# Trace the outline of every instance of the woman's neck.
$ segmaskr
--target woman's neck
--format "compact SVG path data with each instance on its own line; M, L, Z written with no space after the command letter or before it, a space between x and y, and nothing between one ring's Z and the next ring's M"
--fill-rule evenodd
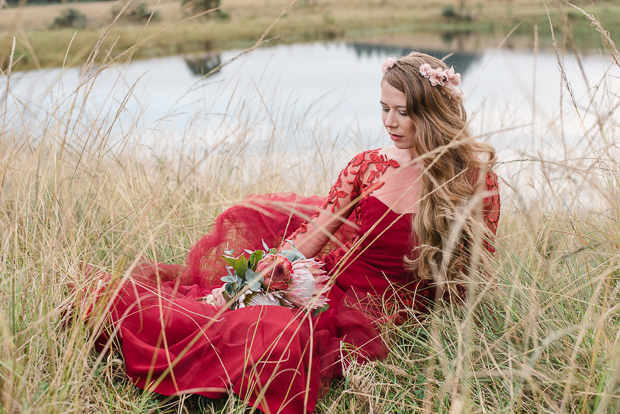
M411 166L418 163L417 159L418 157L417 153L413 148L407 149L400 149L393 145L381 149L383 154L384 153L387 157L396 161L403 167Z

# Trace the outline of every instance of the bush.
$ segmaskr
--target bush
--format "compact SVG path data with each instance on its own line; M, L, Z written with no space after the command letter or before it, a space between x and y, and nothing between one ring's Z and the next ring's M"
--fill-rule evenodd
M153 21L161 20L160 14L156 11L154 12L147 9L147 6L144 2L134 7L130 7L126 10L123 13L118 19L119 22L123 22L133 24L143 24L147 22L149 18ZM119 7L121 8L113 8L111 12L113 20L120 12L124 6Z
M82 13L75 9L71 8L63 10L59 16L55 18L53 22L50 26L51 29L66 28L82 28L86 27L87 21L86 16Z
M201 13L220 7L221 3L221 0L182 0L181 5L189 14L194 15ZM230 15L220 9L219 9L214 12L205 14L204 17L208 18L213 17L226 20L230 18Z
M477 14L467 13L461 10L457 12L453 5L446 5L442 11L442 15L446 20L450 21L454 20L461 21L472 21L477 19Z
M452 19L457 17L457 14L454 6L452 5L447 5L443 8L442 12L442 16L447 19Z

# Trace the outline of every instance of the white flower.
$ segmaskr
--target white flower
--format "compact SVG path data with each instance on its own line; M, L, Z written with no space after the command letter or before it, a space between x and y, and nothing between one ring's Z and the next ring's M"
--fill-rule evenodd
M273 293L267 294L260 292L254 293L247 293L241 296L239 300L240 306L238 307L253 306L281 306L281 303L279 299L279 295Z
M214 296L211 294L210 294L205 298L203 298L203 302L205 302L210 305L215 306L217 306L217 303Z

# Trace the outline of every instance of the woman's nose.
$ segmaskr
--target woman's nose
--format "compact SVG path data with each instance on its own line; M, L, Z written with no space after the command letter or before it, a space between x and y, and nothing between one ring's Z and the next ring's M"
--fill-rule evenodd
M397 124L396 118L394 112L390 110L387 115L385 121L385 126L395 127Z

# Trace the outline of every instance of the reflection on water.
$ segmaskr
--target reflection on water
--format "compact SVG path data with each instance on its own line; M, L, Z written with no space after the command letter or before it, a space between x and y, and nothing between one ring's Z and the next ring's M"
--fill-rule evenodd
M218 67L222 64L220 53L206 53L204 54L199 54L185 55L184 60L191 72L196 75L202 77L208 74L213 75L219 71ZM215 70L215 72L211 72Z
M447 56L444 62L449 66L453 66L461 73L465 73L471 64L479 60L482 56L482 52L455 52L447 53L444 51L430 49L409 47L403 47L380 44L362 43L353 42L351 45L358 57L367 56L374 54L381 56L387 55L396 56L404 56L413 50L420 51L435 57L439 59L443 59Z

